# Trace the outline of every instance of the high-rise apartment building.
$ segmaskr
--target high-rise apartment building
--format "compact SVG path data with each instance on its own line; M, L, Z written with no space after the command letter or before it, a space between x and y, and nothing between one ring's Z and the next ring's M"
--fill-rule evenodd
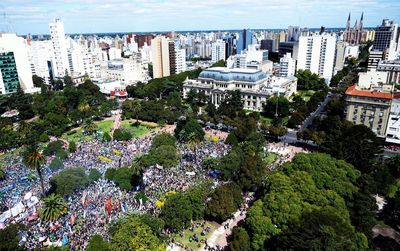
M225 41L219 39L219 40L215 41L217 42L212 43L212 62L217 62L221 60L226 60L226 45Z
M336 35L323 34L322 35L302 36L300 37L299 42L297 69L308 70L325 78L326 83L328 83L332 77L333 73L335 56L336 48Z
M170 62L169 43L169 39L163 36L158 36L153 39L151 43L152 51L153 75L153 78L160 78L168 76L170 76Z
M54 55L52 42L49 40L45 40L43 41L31 41L29 47L29 59L30 61L32 74L43 78L46 84L50 84L50 81L54 78L54 74L52 68L54 60Z
M288 77L293 76L295 75L296 65L296 60L292 58L290 53L287 53L284 57L280 58L280 65L279 76L282 77Z
M0 95L12 93L17 91L19 83L18 74L15 60L13 52L10 52L0 51Z
M67 46L65 37L64 26L63 22L59 19L55 19L54 21L49 24L50 33L52 44L53 42L54 60L55 66L53 67L55 75L55 77L64 77L66 72L70 72L70 68L68 58Z
M27 46L23 37L19 37L14 33L0 33L0 51L4 52L13 54L13 59L9 59L15 61L15 65L17 70L19 84L23 90L29 92L33 90L33 85L31 68L29 60ZM12 57L7 53L5 57ZM14 90L14 88L10 88L10 90Z

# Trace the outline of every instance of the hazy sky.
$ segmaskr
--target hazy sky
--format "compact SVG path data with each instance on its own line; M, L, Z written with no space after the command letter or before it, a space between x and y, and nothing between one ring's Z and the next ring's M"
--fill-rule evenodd
M352 25L360 16L363 10L365 26L377 26L383 18L393 19L400 22L400 0L133 0L127 1L117 0L2 0L0 3L0 31L11 30L20 34L48 34L48 22L57 17L63 19L66 33L83 33L133 31L164 31L226 29L259 28L285 28L289 25L298 25L302 27L344 27L348 13L352 12ZM6 12L7 22L3 16Z

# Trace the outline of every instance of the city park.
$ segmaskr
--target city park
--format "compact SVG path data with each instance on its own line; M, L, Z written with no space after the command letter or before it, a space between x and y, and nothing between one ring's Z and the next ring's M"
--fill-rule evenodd
M64 89L55 91L42 88L42 94L29 95L20 92L0 101L3 107L19 110L20 120L2 119L0 130L1 196L0 237L1 249L10 250L26 249L117 250L220 250L228 246L232 250L262 250L268 247L315 249L329 243L336 249L367 250L372 238L372 228L377 225L376 202L371 195L379 193L375 189L386 189L379 192L396 202L398 157L383 163L375 162L381 146L375 135L367 128L347 123L340 119L341 99L335 99L327 105L325 117L300 134L302 145L290 145L279 139L287 133L287 127L298 128L304 119L324 100L326 93L319 78L306 72L299 76L299 85L307 97L296 96L289 100L279 97L270 97L262 114L243 110L239 92L231 92L218 108L207 102L202 94L190 93L188 100L181 100L179 90L184 79L199 72L189 72L128 88L130 98L118 105L114 100L105 98L90 80L77 87L70 84L68 78L60 86ZM380 219L395 229L390 212ZM388 170L395 173L391 179L380 170ZM331 229L330 235L323 235L322 229ZM352 149L355 144L358 148L357 153ZM320 149L315 153L315 145Z

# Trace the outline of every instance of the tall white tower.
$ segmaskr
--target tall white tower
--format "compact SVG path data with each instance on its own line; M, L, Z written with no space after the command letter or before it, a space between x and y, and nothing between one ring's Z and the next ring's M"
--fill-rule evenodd
M55 77L64 77L66 71L70 72L66 42L63 22L59 19L55 19L54 22L49 23L50 34L53 46L54 52L54 59L55 65L53 65L53 69Z

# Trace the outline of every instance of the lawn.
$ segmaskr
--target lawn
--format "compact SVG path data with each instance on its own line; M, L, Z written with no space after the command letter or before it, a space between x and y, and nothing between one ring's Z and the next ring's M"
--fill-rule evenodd
M139 126L138 127L134 125L135 121L133 120L123 120L125 121L121 121L121 126L130 131L134 138L135 137L140 137L147 134L150 131L147 125L142 124Z
M278 157L279 156L275 153L267 153L266 158L265 156L264 160L268 166L269 165L272 164Z
M65 140L79 142L83 140L88 140L93 139L94 135L82 135L82 128L80 127L75 129L74 129L64 134L63 134L62 138L67 139ZM98 130L104 132L110 132L111 129L113 124L113 120L109 119L104 120L99 122L96 122L97 127L98 125ZM77 132L69 135L72 131L76 131Z
M198 244L205 245L202 243L200 243L200 240L209 239L210 235L220 226L215 222L210 222L206 221L205 227L209 226L211 230L208 232L203 236L201 236L201 232L202 230L201 226L199 227L194 228L193 232L188 229L186 229L180 234L176 234L174 237L176 241L194 250L199 250ZM190 242L189 238L194 235L196 233L199 238L199 242L194 241ZM195 223L199 223L199 221L192 223L195 225L197 224Z
M312 90L301 90L297 92L297 95L300 95L303 99L304 101L308 102L311 97L311 96L316 92Z

